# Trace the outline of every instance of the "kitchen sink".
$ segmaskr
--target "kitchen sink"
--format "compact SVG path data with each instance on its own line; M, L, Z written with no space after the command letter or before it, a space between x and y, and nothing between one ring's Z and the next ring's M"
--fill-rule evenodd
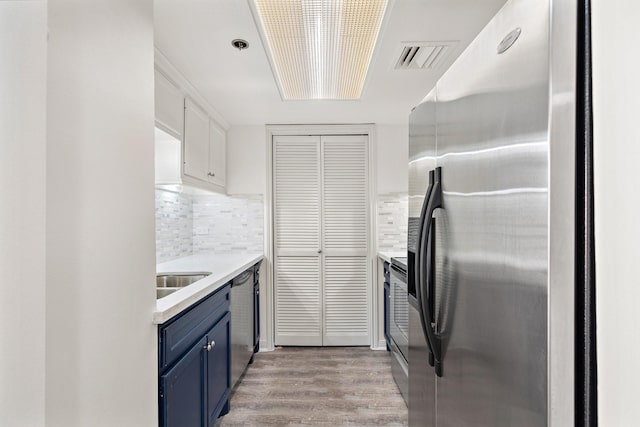
M191 272L193 273L188 273L172 274L174 273L158 274L156 277L156 283L157 299L162 298L180 289L206 277L212 273L208 272Z

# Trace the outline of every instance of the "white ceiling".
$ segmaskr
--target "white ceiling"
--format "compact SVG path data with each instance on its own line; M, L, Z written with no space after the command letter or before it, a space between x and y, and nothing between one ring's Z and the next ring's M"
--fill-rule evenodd
M504 0L391 0L361 99L357 101L282 101L250 7L246 0L155 0L155 45L183 74L209 103L232 125L314 123L406 123L410 111L429 91L439 77L504 3ZM450 41L460 41L436 70L394 70L394 65L400 52L402 41ZM242 38L251 43L248 50L239 51L231 46L231 39Z

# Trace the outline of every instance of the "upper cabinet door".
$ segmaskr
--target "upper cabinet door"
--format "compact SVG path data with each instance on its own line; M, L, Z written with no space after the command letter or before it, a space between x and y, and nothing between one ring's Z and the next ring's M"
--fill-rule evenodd
M226 132L210 119L210 128L209 135L210 139L209 154L209 182L224 187L226 182Z
M184 149L184 174L203 181L208 181L209 175L209 118L203 110L189 98L185 98L184 117L185 122Z
M183 132L183 119L184 109L183 96L179 88L156 68L155 73L155 115L156 125L166 132L180 140Z

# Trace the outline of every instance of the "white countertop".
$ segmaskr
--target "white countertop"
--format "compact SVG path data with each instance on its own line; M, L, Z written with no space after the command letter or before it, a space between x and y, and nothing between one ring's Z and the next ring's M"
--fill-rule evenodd
M385 261L390 263L392 257L406 257L408 252L404 251L378 251L378 257Z
M218 254L202 253L159 264L156 269L157 273L164 273L212 272L212 274L163 298L157 300L156 310L153 315L154 325L163 323L228 282L251 266L263 259L263 253L237 254Z

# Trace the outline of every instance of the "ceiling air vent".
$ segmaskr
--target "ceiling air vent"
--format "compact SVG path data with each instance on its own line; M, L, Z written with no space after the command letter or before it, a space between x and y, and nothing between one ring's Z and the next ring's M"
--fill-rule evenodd
M416 42L404 43L401 47L399 55L394 68L397 69L436 69L444 60L448 55L450 51L457 42L451 42Z

